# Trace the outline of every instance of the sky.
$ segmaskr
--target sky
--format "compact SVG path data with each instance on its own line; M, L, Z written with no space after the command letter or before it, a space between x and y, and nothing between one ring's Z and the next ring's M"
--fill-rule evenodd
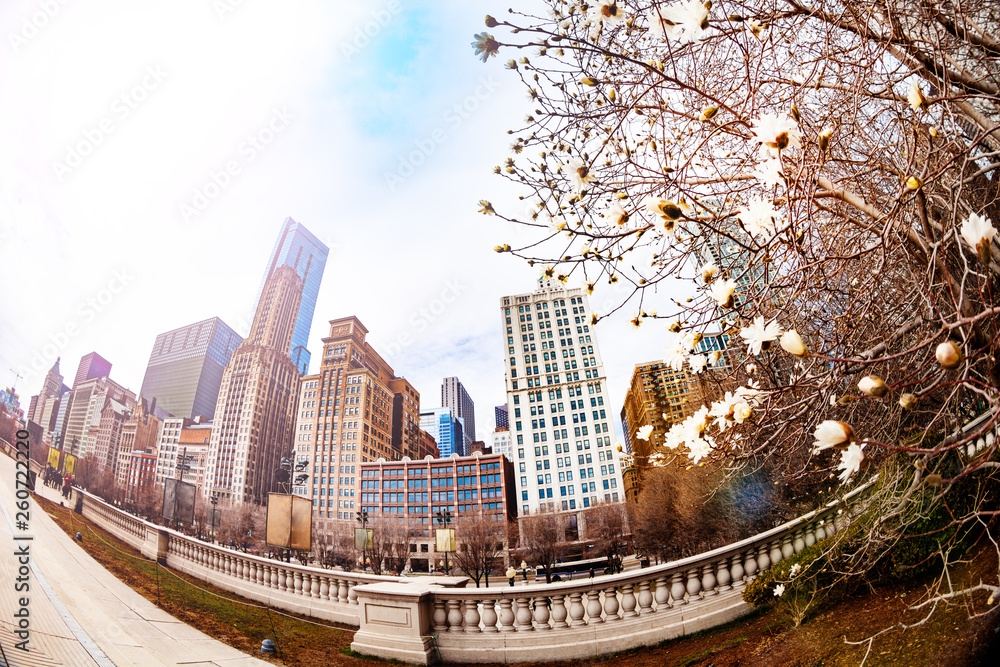
M368 340L421 394L422 408L438 407L442 377L458 376L475 402L479 439L486 439L493 425L493 407L504 403L505 350L499 309L501 296L533 291L540 270L492 247L531 239L530 232L476 212L481 198L506 211L523 211L522 192L492 171L510 155L508 129L517 128L531 109L519 79L503 67L504 53L484 64L473 55L472 35L485 30L484 15L529 6L532 0L490 2L397 0L362 2L307 0L4 0L0 10L0 259L6 288L0 291L0 386L16 386L24 410L57 357L70 385L81 356L95 350L113 364L111 378L138 393L156 335L215 315L245 336L269 253L286 216L302 223L330 247L309 341L314 373L329 320L356 314L370 331ZM666 332L658 323L634 329L628 307L596 328L617 415L635 364L662 358ZM607 312L619 295L598 288L589 301L596 312Z

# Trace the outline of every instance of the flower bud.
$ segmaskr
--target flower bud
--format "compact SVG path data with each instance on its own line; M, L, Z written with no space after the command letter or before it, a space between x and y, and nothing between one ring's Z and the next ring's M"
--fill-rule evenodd
M712 282L720 269L714 264L708 264L703 267L703 273L702 275L704 283L708 284Z
M923 181L918 177L914 176L910 176L906 182L906 187L911 190L915 191L920 189L923 185Z
M793 329L787 331L780 337L779 342L780 346L786 351L795 356L803 356L807 354L808 350L797 331Z
M925 482L928 486L935 487L940 487L943 482L942 476L938 474L930 474L925 478Z
M906 393L900 396L899 403L901 407L907 410L912 410L916 407L918 400L914 394L910 393Z
M822 130L818 137L818 144L821 151L826 152L829 148L830 140L832 136L833 130L828 127Z
M952 341L947 341L940 344L936 349L936 358L941 367L948 369L955 369L962 361L962 352L958 345Z
M488 14L485 19L485 23L488 28L494 28L499 24L497 20Z
M707 106L702 109L701 113L700 120L705 121L709 120L715 116L719 110L717 106Z
M859 390L870 396L881 398L888 394L889 388L881 378L873 375L869 375L862 378L858 385Z

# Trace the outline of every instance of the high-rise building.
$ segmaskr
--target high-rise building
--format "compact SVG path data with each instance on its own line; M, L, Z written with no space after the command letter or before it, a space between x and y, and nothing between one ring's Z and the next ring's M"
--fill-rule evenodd
M330 336L323 338L323 355L319 372L302 378L295 432L292 492L312 499L315 514L324 519L354 519L359 462L379 460L399 460L403 454L392 445L394 394L410 387L366 341L367 330L357 317L350 316L330 321ZM413 402L404 406L402 440L408 418L412 418ZM416 401L419 397L414 390L412 397Z
M31 398L29 410L27 416L28 420L37 423L42 427L43 435L43 444L50 445L52 441L52 432L55 427L57 414L64 396L70 389L64 384L60 369L60 357L56 361L43 380L43 386L39 393Z
M696 374L687 365L678 372L660 360L636 365L621 413L624 433L639 472L646 467L649 455L658 447L663 445L666 432L674 424L682 421L702 407L704 400L702 384ZM641 427L651 425L653 430L648 439L640 439L635 436Z
M289 344L288 352L299 373L304 374L309 373L310 355L307 349L308 340L320 285L330 249L301 224L289 217L284 220L277 240L272 250L258 294L258 305L267 280L282 266L288 266L293 268L302 282L302 293L291 340Z
M94 351L82 357L76 374L72 388L75 389L82 382L93 379L103 377L109 377L112 364Z
M435 438L441 458L445 458L453 454L460 455L460 447L464 445L463 426L461 420L454 416L451 407L441 407L428 410L423 410L420 414L420 428L428 432Z
M121 427L121 436L117 451L116 463L114 469L116 479L119 484L124 484L131 474L131 467L135 453L141 453L152 456L152 466L151 479L155 477L156 447L159 438L163 423L154 413L156 405L155 399L150 402L141 397ZM145 465L149 461L144 457L139 460Z
M476 439L476 431L474 403L463 385L456 376L443 379L441 390L441 405L452 409L452 414L463 421L463 440L462 447L457 451L461 456L469 455L472 450L472 444Z
M422 459L428 456L432 458L441 458L439 449L435 438L429 433L421 428L420 431L420 443L417 456L409 458L416 460Z
M290 456L295 420L295 408L300 382L299 371L288 355L303 289L302 280L292 267L280 266L270 274L263 288L249 336L233 353L224 373L215 410L204 493L225 499L265 505L268 493L279 491L278 471L283 458Z
M393 393L391 447L402 456L408 456L415 459L419 457L420 448L420 395L410 383L403 378L395 378L389 381L388 387Z
M495 429L509 429L509 424L508 405L495 406Z
M591 314L585 289L564 287L556 280L541 278L535 293L501 297L507 395L521 515L541 509L573 511L589 507L600 501L622 500L621 467L612 443L613 421L607 382L595 336L591 329Z
M62 450L79 458L86 458L94 452L96 445L95 437L100 430L99 425L101 414L105 407L106 399L110 398L125 405L128 410L135 405L136 398L135 394L106 376L80 380L70 393L69 407L64 420L64 430L62 438Z
M156 337L139 394L148 400L155 399L162 414L177 417L193 418L199 415L209 420L213 418L223 373L234 351L243 339L219 318L215 317L160 334Z
M513 456L511 434L509 430L497 428L491 435L491 440L490 445L492 452L502 454L509 460L513 461Z

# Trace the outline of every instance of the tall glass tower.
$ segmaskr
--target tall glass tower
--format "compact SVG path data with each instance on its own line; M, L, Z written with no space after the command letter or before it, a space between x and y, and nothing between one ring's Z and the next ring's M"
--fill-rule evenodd
M271 254L254 304L256 313L265 282L282 266L290 266L296 271L303 284L302 296L293 333L289 354L300 374L308 374L311 354L307 351L307 345L320 285L330 249L301 224L289 217L284 220L280 233Z

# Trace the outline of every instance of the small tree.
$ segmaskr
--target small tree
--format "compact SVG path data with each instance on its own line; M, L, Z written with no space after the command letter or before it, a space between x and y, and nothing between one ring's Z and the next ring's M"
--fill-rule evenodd
M609 567L612 573L621 572L623 556L629 551L627 509L623 503L606 502L599 504L585 513L585 527L587 539L595 544L595 548L601 556L607 558Z
M331 568L339 566L345 571L349 571L356 565L358 553L354 545L354 528L349 522L339 521L333 521L320 524L314 538L313 548L315 557L324 567Z
M367 553L373 574L382 574L384 570L392 572L397 575L401 574L409 557L410 544L412 540L412 532L405 520L399 517L379 515L372 524L373 532L372 539Z
M564 528L561 517L552 512L539 511L538 513L525 515L520 521L521 543L520 553L524 559L528 560L545 569L547 583L551 582L552 569L555 563L562 553L562 547Z
M506 527L503 521L487 517L477 515L461 518L456 526L457 544L458 549L454 555L454 562L462 571L476 582L476 586L480 587L480 581L485 575L485 584L489 585L489 572L499 566L504 546Z

